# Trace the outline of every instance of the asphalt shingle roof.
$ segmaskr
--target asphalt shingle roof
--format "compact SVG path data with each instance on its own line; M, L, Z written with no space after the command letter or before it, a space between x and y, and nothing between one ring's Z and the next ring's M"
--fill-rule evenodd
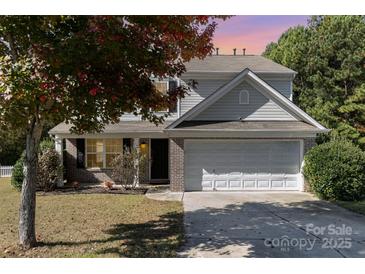
M282 73L295 74L296 72L286 67L272 61L264 57L256 55L213 55L211 56L207 56L204 60L194 59L187 63L185 65L188 73L195 72L240 72L245 69L248 68L255 73Z
M256 130L260 131L264 130L271 130L294 131L311 131L317 128L304 122L298 121L184 121L176 127L176 129L195 130L243 130L241 131L250 130Z
M164 128L168 126L171 122L166 120L164 123L157 126L151 122L145 121L120 121L119 123L106 125L103 133L120 133L141 132L139 133L146 132L162 132ZM71 124L67 124L63 122L59 124L53 128L48 132L51 134L66 134L70 133Z

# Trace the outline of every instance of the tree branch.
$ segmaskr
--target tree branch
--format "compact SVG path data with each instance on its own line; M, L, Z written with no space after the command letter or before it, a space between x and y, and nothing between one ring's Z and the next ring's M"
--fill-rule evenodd
M8 35L8 39L9 43L8 41L10 48L9 46L10 53L14 61L16 62L18 58L18 56L15 46L14 40L12 34L9 33Z
M0 37L0 43L4 45L7 49L10 53L11 51L10 43L6 41L5 41L3 37Z

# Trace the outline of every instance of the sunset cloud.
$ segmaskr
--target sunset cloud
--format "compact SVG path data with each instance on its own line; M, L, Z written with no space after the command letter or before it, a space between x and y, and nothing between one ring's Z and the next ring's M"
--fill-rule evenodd
M305 25L309 17L310 16L236 16L219 23L213 40L215 47L219 47L219 54L233 54L233 48L237 48L237 54L242 54L242 48L246 48L246 54L260 54L264 51L267 44L278 39L282 33L291 27L299 25Z

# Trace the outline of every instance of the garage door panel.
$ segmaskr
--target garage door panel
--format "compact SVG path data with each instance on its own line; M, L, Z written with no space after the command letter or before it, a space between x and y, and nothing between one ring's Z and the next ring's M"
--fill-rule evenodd
M240 189L242 188L241 181L242 180L229 180L229 188L232 189Z
M225 143L218 141L207 140L205 141L190 141L185 144L185 182L187 190L274 190L299 189L298 176L300 169L300 141L259 141L228 141Z
M285 186L285 181L283 180L272 180L271 183L271 187L274 188L284 188Z
M268 180L264 180L260 179L258 180L257 181L257 185L258 189L269 189L270 185L270 181Z
M203 190L210 189L208 190L213 189L214 185L213 187L213 180L203 180L202 182L202 186Z
M256 180L244 180L243 183L243 188L246 189L255 189L256 187Z
M227 189L228 187L228 182L229 181L225 180L216 179L215 182L215 188L218 190L223 189Z
M286 187L289 188L297 188L298 186L298 182L295 180L286 180Z

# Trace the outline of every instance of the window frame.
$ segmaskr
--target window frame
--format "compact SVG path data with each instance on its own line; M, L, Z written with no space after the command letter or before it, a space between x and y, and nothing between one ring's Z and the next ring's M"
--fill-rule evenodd
M239 93L239 104L242 105L248 105L250 102L250 95L248 90L241 90ZM242 94L245 93L246 99L246 101L244 102L242 102Z
M107 153L106 150L106 140L121 140L121 149L120 153L123 153L123 138L86 138L85 141L85 168L88 169L110 169L113 167L107 167L106 164L106 158L107 154L120 154L118 153ZM102 157L102 161L103 163L102 167L89 167L88 164L88 154L98 155L98 152L89 152L88 149L88 141L90 140L101 140L103 144Z
M155 84L160 83L166 83L167 88L166 90L166 94L168 94L170 86L169 81L170 80L161 80L153 79L153 83ZM168 108L165 110L158 111L158 112L163 113L170 113L170 112L170 108ZM175 113L173 112L171 112L171 113ZM156 86L155 87L156 89Z
M155 84L160 83L166 83L167 89L166 88L166 93L168 93L169 89L169 80L153 80L154 85ZM155 87L157 90L156 86Z

